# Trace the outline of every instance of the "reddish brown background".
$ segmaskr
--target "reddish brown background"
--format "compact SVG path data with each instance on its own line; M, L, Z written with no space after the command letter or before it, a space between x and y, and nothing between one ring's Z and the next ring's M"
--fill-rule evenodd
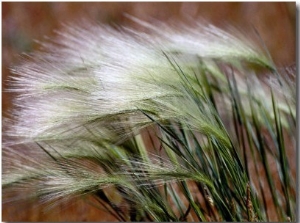
M189 3L185 2L167 3L158 2L152 3L141 3L137 2L131 3L116 3L112 2L104 3L2 3L2 88L4 89L8 86L5 81L9 75L9 66L16 63L18 55L23 52L29 52L37 48L37 44L33 42L33 39L42 40L44 36L53 36L53 29L59 29L61 23L68 23L83 18L89 18L107 24L132 25L134 24L123 15L126 13L147 21L151 22L153 18L160 21L183 20L188 16L196 21L204 19L222 28L228 24L236 26L247 32L251 31L253 26L257 29L269 50L275 62L280 66L285 66L295 63L296 33L296 3L257 3L245 2L239 3L235 2L209 3ZM29 203L22 205L11 205L3 204L2 211L2 221L110 221L114 220L111 216L87 204L82 201L74 202L72 206L61 205L51 211L45 212L42 207L38 208ZM2 107L4 117L11 107L11 97L6 93L2 91Z

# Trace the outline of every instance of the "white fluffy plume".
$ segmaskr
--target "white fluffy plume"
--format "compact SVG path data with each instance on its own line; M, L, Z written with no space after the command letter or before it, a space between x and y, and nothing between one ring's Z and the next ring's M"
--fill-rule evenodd
M193 71L199 67L199 61L202 61L207 69L211 69L212 75L218 75L220 80L226 80L216 66L214 61L246 61L270 67L272 63L252 44L244 39L240 40L232 35L211 25L205 26L199 24L193 27L182 26L179 30L174 27L163 26L156 28L149 26L151 34L139 33L128 29L118 30L109 27L85 24L79 27L65 26L63 32L59 32L55 39L42 44L43 48L40 52L34 54L20 66L13 68L12 72L17 74L14 78L11 91L18 92L19 96L15 102L19 108L15 113L17 122L11 130L10 134L35 140L44 140L66 138L89 134L87 130L101 133L105 137L111 137L106 125L112 125L116 132L120 126L145 126L150 120L139 111L151 111L159 120L185 117L193 125L206 127L210 125L210 120L193 120L192 114L196 111L185 111L186 108L191 109L187 100L183 99L182 82L176 66L191 80L195 79ZM200 93L201 89L196 89Z

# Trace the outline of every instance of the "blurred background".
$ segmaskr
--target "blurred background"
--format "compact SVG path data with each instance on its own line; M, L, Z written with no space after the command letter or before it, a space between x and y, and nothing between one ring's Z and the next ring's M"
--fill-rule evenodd
M4 2L2 8L2 117L6 117L12 107L11 95L3 91L7 88L7 79L10 75L9 67L18 62L18 56L22 53L27 53L36 50L40 46L32 40L43 40L44 36L55 37L54 30L59 30L62 23L72 23L85 18L104 24L113 25L124 25L132 27L137 26L124 15L128 14L148 22L160 21L165 22L174 21L200 21L205 20L219 27L234 26L246 33L253 34L253 26L257 30L269 51L275 63L280 67L289 66L296 63L296 2L286 2L265 3L259 2L224 2L218 3L176 2L172 3L154 2L126 2L118 3L114 2L88 3L62 3L56 2L30 3ZM49 210L49 206L38 204L30 201L16 205L2 204L2 221L116 221L108 213L90 205L85 201L75 200L67 204L62 204Z

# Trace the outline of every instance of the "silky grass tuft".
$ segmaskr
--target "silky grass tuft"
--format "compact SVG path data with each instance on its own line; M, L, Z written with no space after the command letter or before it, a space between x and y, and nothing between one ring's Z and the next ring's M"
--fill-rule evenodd
M87 22L77 26L65 25L55 38L45 43L41 43L42 48L39 52L24 56L22 64L10 69L15 75L10 81L10 91L18 94L14 101L15 107L10 120L3 123L10 127L4 132L8 140L4 141L2 186L4 202L17 202L21 199L34 199L53 205L73 198L91 196L120 221L282 221L295 221L296 203L296 177L291 170L294 161L288 154L296 153L296 98L295 69L278 70L267 51L235 30L225 31L209 24L179 25L174 26L161 24L158 28L133 18L136 22L148 29L148 34L124 27L116 29ZM116 202L105 188L114 188L114 192L120 199ZM24 190L30 192L17 197L11 195Z

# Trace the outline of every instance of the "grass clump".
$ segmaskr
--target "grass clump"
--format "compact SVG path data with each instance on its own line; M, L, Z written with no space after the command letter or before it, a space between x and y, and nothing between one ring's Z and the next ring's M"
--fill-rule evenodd
M118 30L91 24L77 27L65 26L64 32L60 32L54 41L42 44L43 49L25 59L23 64L12 69L16 75L12 81L10 91L19 93L15 103L16 107L11 121L6 122L12 126L5 132L10 139L6 142L3 151L4 172L2 179L4 201L9 202L32 198L54 205L73 197L91 196L120 221L286 221L295 219L295 175L290 166L295 164L290 154L295 154L296 102L295 69L278 70L268 55L240 34L226 32L211 25L180 26L174 27L162 25L159 29L137 20L151 31L149 35L125 28ZM30 190L17 199L11 192ZM120 199L116 202L108 188Z

